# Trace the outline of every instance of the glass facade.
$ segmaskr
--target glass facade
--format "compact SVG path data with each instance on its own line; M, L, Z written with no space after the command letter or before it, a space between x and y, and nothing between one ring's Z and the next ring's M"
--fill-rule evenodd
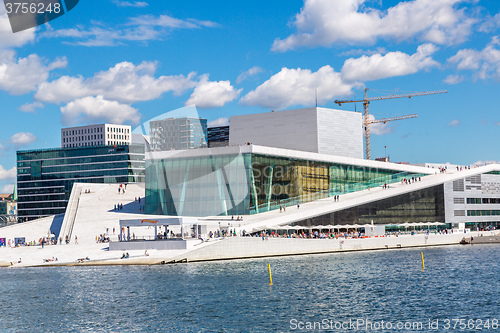
M208 146L211 147L223 147L228 145L229 143L229 133L230 129L229 126L221 126L219 127L215 127L209 128L207 129L208 139Z
M198 157L187 159L170 159L146 160L146 213L180 216L242 215L250 209L249 182L251 175L251 155L229 155Z
M145 149L143 145L126 145L124 146L103 146L22 151L17 151L17 172L18 216L24 220L29 220L40 217L64 213L74 183L132 183L145 181L144 169L145 165Z
M150 131L151 149L156 151L177 150L181 150L197 148L207 148L207 120L199 118L167 118L162 120L150 121Z
M445 222L444 191L443 185L439 185L433 187L412 192L382 200L376 201L348 209L339 211L302 221L298 225L312 226L315 225L356 224L360 225L365 224L382 224L386 225L397 224L408 222L412 223L419 222Z
M351 192L401 181L405 178L419 177L424 175L414 174L387 169L371 168L352 165L304 160L254 154L241 154L239 155L228 155L150 160L146 161L146 212L152 214L195 216L240 215L255 214L276 209L283 205L288 206Z

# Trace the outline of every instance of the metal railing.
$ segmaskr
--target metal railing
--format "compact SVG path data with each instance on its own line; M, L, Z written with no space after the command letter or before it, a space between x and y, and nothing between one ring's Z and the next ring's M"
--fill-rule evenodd
M67 235L70 240L78 208L82 190L78 183L73 183L73 187L65 214L61 229L59 236L64 241Z
M250 214L255 214L269 211L279 209L284 206L292 206L317 200L359 191L382 186L385 184L390 185L400 182L404 179L410 179L413 177L419 178L425 176L425 174L415 174L407 172L402 172L372 179L368 181L355 183L338 185L331 189L310 193L279 200L274 200L269 203L264 203L250 209Z

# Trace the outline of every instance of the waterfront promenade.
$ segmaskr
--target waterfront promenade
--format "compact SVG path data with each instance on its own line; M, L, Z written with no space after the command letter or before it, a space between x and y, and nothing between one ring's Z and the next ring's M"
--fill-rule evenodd
M119 243L118 238L120 227L119 221L126 219L141 219L161 218L143 214L144 187L136 184L129 185L125 194L118 192L116 184L86 184L79 189L83 192L78 199L73 222L66 218L61 227L61 216L0 228L0 237L9 240L12 246L15 238L23 237L27 243L34 243L34 246L12 247L8 245L0 248L0 265L10 267L65 265L148 265L179 262L222 260L274 256L372 250L394 250L410 247L458 244L463 237L474 237L475 243L479 243L481 236L493 236L498 232L456 232L452 234L424 234L363 238L314 239L246 237L210 238L206 241L188 238L183 248L173 247L169 250L156 250L147 247L149 241L144 241L144 247L127 247L127 242ZM207 225L207 232L214 231L220 227L234 229L239 236L244 232L254 232L269 227L276 226L300 220L304 214L321 213L316 210L341 209L372 196L387 196L394 192L398 193L406 187L433 185L432 180L423 180L411 185L395 184L393 188L387 190L379 188L357 194L353 193L343 196L340 203L332 204L329 198L301 205L300 209L293 207L286 214L275 211L264 213L260 216L244 216L243 221L234 221L227 217L216 217L203 219L199 222ZM64 235L59 245L46 245L42 248L39 242L40 237L49 237L57 224L62 229L69 230L69 244L65 242ZM155 228L145 228L135 231L135 237L150 237ZM109 243L99 243L95 241L101 234L109 238L117 250L111 252ZM115 209L116 204L123 204L123 209ZM119 259L128 251L129 257L125 259ZM443 175L432 175L427 177L434 179ZM163 240L159 242L174 242L177 240ZM74 242L78 235L78 245ZM135 200L140 197L142 202Z
M439 234L423 234L361 238L313 239L245 237L231 237L211 239L207 241L191 240L187 249L181 250L148 250L147 256L144 250L128 250L129 258L121 259L123 251L109 251L107 243L83 244L70 244L41 246L27 246L0 249L0 262L2 267L18 267L68 265L150 265L185 262L223 260L278 256L377 250L387 251L398 250L411 247L419 247L453 245L458 244L463 237L474 237L474 244L480 244L482 237L490 239L494 235L499 235L498 231L476 231L467 233Z

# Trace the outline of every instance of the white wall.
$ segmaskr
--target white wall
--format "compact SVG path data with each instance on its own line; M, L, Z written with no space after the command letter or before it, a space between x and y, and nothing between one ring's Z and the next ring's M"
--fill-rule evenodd
M318 153L343 156L362 159L364 157L363 148L362 117L361 113L328 109L324 108L318 108L318 116L317 120L318 124Z
M318 152L317 125L317 117L315 108L308 108L285 111L280 111L238 116L234 116L230 118L230 136L229 145L243 145L248 142L257 145L313 152Z
M243 145L248 142L257 145L280 148L358 158L363 158L362 120L361 113L313 107L315 108L308 108L238 116L230 117L230 145Z

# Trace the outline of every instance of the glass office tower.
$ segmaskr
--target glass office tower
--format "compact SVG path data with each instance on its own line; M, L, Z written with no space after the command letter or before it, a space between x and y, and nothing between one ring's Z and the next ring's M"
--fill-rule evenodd
M145 165L145 150L144 145L125 145L123 146L102 146L71 148L64 148L22 151L17 151L18 216L24 220L30 220L35 218L64 213L71 193L73 183L132 183L145 181L144 169Z

